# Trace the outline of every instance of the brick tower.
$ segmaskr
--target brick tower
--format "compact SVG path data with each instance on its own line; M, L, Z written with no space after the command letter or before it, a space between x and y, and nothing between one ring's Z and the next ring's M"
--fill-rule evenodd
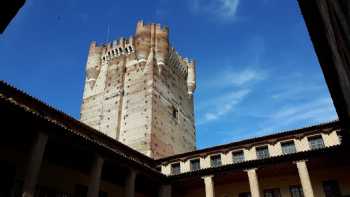
M158 24L144 24L141 20L137 24L135 35L127 39L121 38L110 43L99 45L95 42L91 43L87 60L85 85L81 111L81 121L93 127L107 135L153 158L158 158L195 150L195 134L193 102L193 95L195 88L195 61L183 58L169 45L169 29Z

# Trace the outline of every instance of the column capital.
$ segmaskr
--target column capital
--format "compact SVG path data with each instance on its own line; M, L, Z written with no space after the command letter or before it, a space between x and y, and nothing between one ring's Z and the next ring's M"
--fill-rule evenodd
M252 171L255 171L259 169L257 168L251 168L247 169L242 170L246 172Z
M206 175L208 176L203 176L202 179L204 180L205 190L206 197L215 197L214 181L213 180L214 175Z
M128 168L128 174L132 176L137 176L139 173L139 171L133 168Z
M200 178L204 179L213 178L215 176L213 175L205 175L207 176L203 176Z
M293 161L294 164L296 164L304 162L304 163L308 162L308 159L303 159L299 160Z

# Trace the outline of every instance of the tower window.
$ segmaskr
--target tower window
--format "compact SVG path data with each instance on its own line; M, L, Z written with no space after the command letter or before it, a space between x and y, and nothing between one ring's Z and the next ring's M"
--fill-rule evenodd
M172 117L175 119L179 118L178 117L178 109L177 111L176 107L172 106L171 111L172 109Z

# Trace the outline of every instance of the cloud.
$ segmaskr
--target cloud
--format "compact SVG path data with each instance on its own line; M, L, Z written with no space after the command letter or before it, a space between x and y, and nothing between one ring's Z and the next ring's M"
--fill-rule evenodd
M228 73L227 73L226 77L233 85L237 86L241 86L255 81L259 81L264 79L267 77L267 73L261 71L256 69L247 68L247 69L238 72Z
M267 78L267 72L262 70L250 67L247 67L240 70L227 69L223 72L213 76L212 80L207 80L204 86L206 90L211 90L209 95L207 96L205 100L200 100L200 103L196 106L200 116L199 118L198 125L205 124L217 120L222 117L233 112L236 106L244 101L252 92L256 83L261 81ZM217 96L213 97L212 95L216 95L218 94L213 94L213 90L220 92L221 96Z
M239 0L219 0L219 5L217 10L216 11L216 12L224 17L232 17L236 15L239 3Z
M205 111L203 116L201 120L197 123L200 124L204 124L214 120L216 120L225 115L233 110L235 106L241 102L250 92L250 90L248 89L240 89L242 90L235 91L219 97L214 98L202 104L201 108Z
M317 78L316 79L314 75L308 75L307 77L299 73L294 73L296 74L289 74L289 76L281 75L278 80L277 78L276 80L278 85L275 85L271 92L271 98L276 101L283 101L303 99L307 98L307 95L318 94L323 91L325 90L325 85L323 79Z
M215 87L220 88L227 87L231 87L236 88L249 86L254 84L260 81L264 80L268 78L268 71L255 68L251 67L247 67L241 70L232 70L231 68L227 69L222 72L217 74L212 77L213 80L209 79L208 80L204 85L208 88Z
M264 124L264 132L270 132L278 130L285 128L289 128L296 124L305 123L315 124L323 122L337 119L337 115L335 112L331 98L327 96L328 97L322 97L317 99L313 99L299 104L290 104L283 107L275 111L270 114L268 119Z
M253 137L262 136L273 133L278 132L299 128L303 126L309 126L329 121L336 120L337 116L335 112L333 107L332 100L328 97L324 97L312 101L306 102L302 104L293 106L293 105L286 106L276 110L265 117L265 121L260 127L252 130L247 126L243 128L237 128L229 130L220 131L221 135L224 135L225 137L222 142L226 143L230 142L234 140L239 140L248 139Z
M237 18L236 17L238 9L240 2L240 0L191 0L190 6L190 10L195 14L203 14L208 15L208 14L222 20L227 21L232 21Z

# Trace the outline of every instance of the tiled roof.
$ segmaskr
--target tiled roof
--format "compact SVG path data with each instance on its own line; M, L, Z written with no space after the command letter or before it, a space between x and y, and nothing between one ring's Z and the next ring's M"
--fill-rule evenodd
M30 113L37 118L42 119L66 131L70 132L83 138L86 140L104 148L105 149L111 151L120 157L136 163L145 167L155 172L156 161L129 147L117 141L79 121L58 110L27 94L9 85L3 81L0 81L0 99L8 103L20 108L25 111Z

